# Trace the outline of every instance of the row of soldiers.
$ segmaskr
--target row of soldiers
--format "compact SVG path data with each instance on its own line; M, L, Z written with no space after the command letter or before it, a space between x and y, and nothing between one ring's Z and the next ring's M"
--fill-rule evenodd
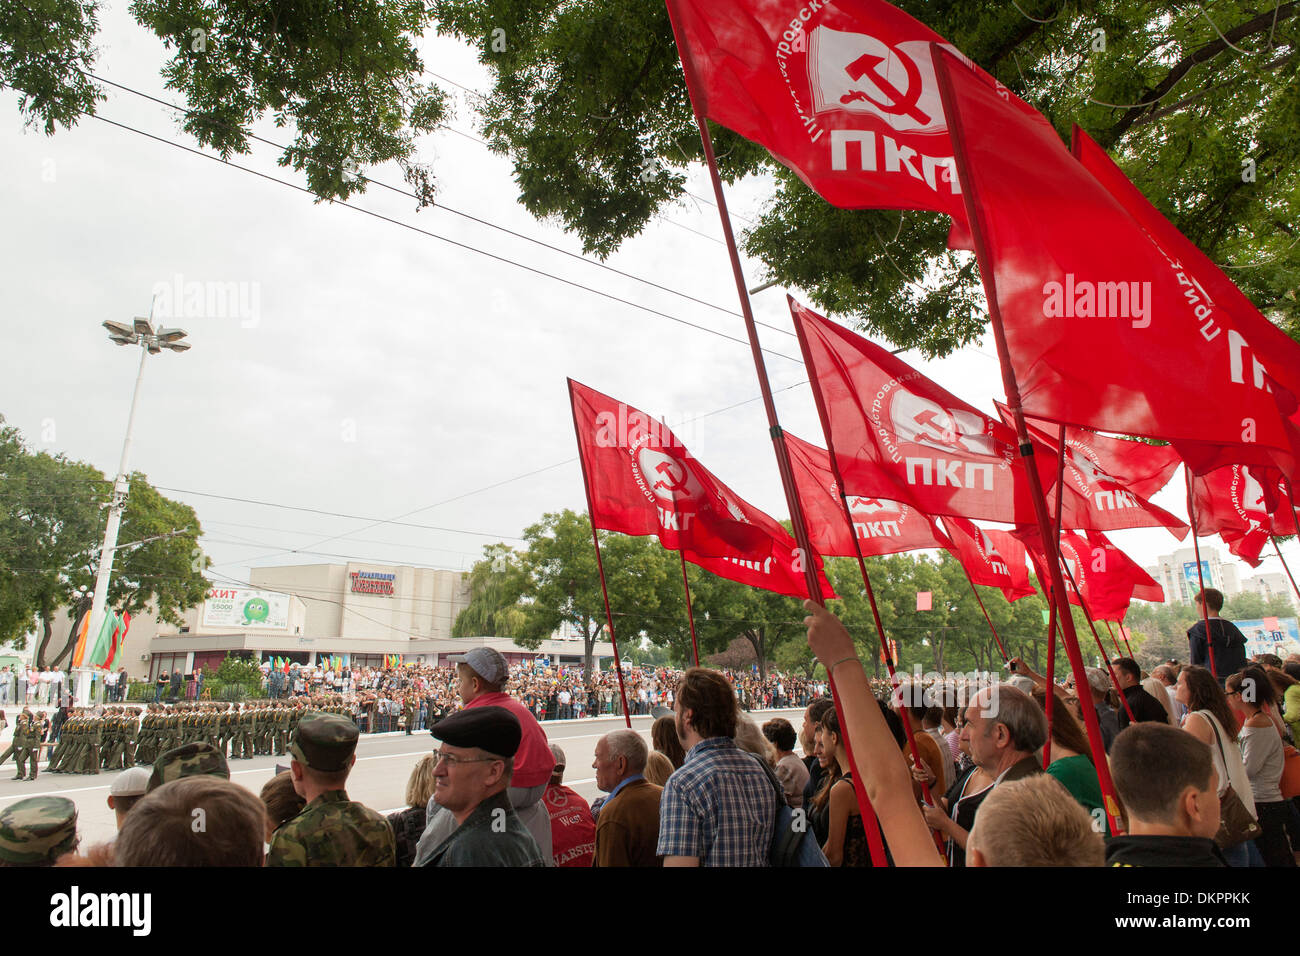
M141 714L140 708L109 706L99 715L73 708L63 725L59 743L51 755L49 772L96 774L102 769L113 770L154 762L161 753L196 742L208 743L232 759L249 759L258 755L286 755L288 740L303 713L312 710L335 713L351 718L351 713L340 697L325 696L239 705L229 703L149 704Z

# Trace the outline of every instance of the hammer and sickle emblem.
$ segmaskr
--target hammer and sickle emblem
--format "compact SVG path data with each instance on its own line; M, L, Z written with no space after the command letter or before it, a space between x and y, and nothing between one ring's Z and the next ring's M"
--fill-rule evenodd
M687 487L687 475L684 467L679 465L675 469L672 461L661 461L655 467L655 471L664 476L664 479L654 482L652 488L656 490L663 489L670 494L674 494L685 491Z
M841 103L864 101L891 115L905 115L924 125L931 123L931 117L919 108L917 104L922 91L921 75L918 67L912 59L895 48L889 47L904 67L907 75L907 90L899 90L884 74L880 68L885 58L868 52L847 65L844 70L856 82L865 77L882 93L888 98L888 102L880 102L861 90L853 90L840 97Z

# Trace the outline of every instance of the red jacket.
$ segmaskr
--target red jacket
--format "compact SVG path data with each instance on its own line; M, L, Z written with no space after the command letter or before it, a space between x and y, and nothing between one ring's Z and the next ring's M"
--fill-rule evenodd
M499 706L511 712L519 721L522 733L520 745L514 760L514 768L511 786L526 789L549 783L555 764L545 732L537 720L518 700L500 692L491 692L481 695L465 705L466 708L485 706Z

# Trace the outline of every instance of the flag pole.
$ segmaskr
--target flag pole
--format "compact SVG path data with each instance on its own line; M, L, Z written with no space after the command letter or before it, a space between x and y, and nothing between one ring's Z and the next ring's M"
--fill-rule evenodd
M1192 474L1188 465L1184 463L1185 480L1187 492L1187 505L1192 532L1194 551L1199 585L1202 595L1205 589L1204 578L1198 538L1198 531L1194 503ZM1212 644L1212 638L1208 614L1208 602L1201 599L1200 603L1206 638L1206 652L1212 675L1218 680L1217 669L1214 658Z
M1126 697L1121 690L1110 658L1101 641L1089 608L1075 581L1073 574L1063 562L1065 572L1069 582L1079 602L1079 606L1088 624L1097 647L1106 666L1107 671L1123 706L1131 722L1137 722Z
M1048 731L1048 746L1044 748L1043 763L1044 771L1049 766L1050 746L1055 693L1055 659L1057 612L1056 602L1051 598L1049 590L1049 646L1047 656L1045 713ZM1054 531L1058 544L1062 528L1064 479L1065 441L1065 426L1062 422L1059 426L1058 437L1058 458L1056 508Z
M1120 628L1120 636L1125 642L1125 647L1127 650L1127 656L1131 658L1134 656L1130 644L1122 626ZM1119 650L1117 641L1109 620L1102 619L1105 625L1112 638L1112 642L1115 644L1117 651Z
M954 149L954 157L982 283L984 287L1008 405L1013 413L1021 457L1025 466L1040 534L1050 549L1047 562L1053 590L1058 595L1065 596L1058 543L1051 535L1053 529L1039 475L1033 461L1034 448L1028 433L1018 385L1011 362L1007 340L993 283L994 274L984 237L964 147L964 137L951 86L947 53L937 44L931 43L930 47ZM1081 707L1112 835L1123 831L1095 707ZM1072 616L1063 609L1060 615L1064 645L1078 684L1087 680Z
M595 521L589 480L587 475L586 462L582 452L583 445L576 415L574 415L575 438L579 449L579 459L583 477L584 491L588 506L588 517L591 524L597 565L613 653L626 727L631 729L630 714L621 663L607 590L606 580ZM574 400L573 381L570 377L567 381L569 391L571 414Z
M1300 535L1300 514L1297 514L1296 504L1290 479L1284 475L1283 478L1286 488L1288 500L1292 514L1293 524L1297 531L1297 535ZM1275 537L1273 542L1279 558L1296 594L1300 598L1300 587L1297 587L1296 581L1283 557Z
M809 598L814 603L825 606L815 559L776 410L753 314L706 120L699 110L689 67L681 55L683 48L671 4L667 4L669 17L682 64L684 80L700 136L741 307L783 488L791 519L793 534L802 559ZM828 672L827 678L840 726L845 730L844 741L860 812L865 824L874 814L849 741L848 728L832 675Z
M694 662L694 666L699 667L700 663L697 638L687 574L686 564L683 551L678 551L681 562L682 577L684 589L686 608L690 630Z
M959 560L958 563L960 565L981 610L1005 663L1009 660L1009 656L988 613L983 601L969 572Z

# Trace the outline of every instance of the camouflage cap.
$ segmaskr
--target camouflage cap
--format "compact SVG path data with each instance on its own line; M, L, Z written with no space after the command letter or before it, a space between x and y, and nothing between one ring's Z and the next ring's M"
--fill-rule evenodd
M334 773L347 769L355 752L359 734L356 724L351 720L336 714L309 711L303 713L288 748L291 756L299 762L312 769L327 773Z
M230 779L230 772L224 754L214 746L203 742L195 742L163 753L155 761L148 785L149 793L166 783L189 776L210 775Z
M77 844L77 812L75 804L67 798L53 796L29 797L15 802L0 812L0 858L10 865L37 866L52 863L60 856L75 849Z

